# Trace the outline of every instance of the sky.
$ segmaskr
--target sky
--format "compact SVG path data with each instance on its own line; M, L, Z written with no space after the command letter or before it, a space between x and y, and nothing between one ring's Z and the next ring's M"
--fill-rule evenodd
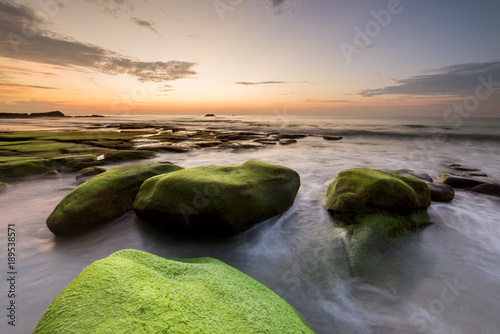
M152 0L0 0L0 112L38 112L59 110L68 115L83 114L268 114L279 113L343 116L413 116L500 117L500 1L482 0Z

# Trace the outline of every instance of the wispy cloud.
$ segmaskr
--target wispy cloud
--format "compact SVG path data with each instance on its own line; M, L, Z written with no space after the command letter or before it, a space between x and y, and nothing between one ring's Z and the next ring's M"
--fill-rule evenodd
M84 0L88 2L95 4L100 11L108 15L116 17L123 13L130 13L134 12L136 6L135 6L137 2L144 2L148 0Z
M12 83L4 82L2 83L0 83L0 87L21 87L39 89L57 89L54 87L43 86L33 85L28 85Z
M241 81L239 82L235 82L235 84L242 85L259 85L276 84L287 84L290 82L278 81L270 81L252 82Z
M131 18L132 22L133 22L142 27L149 29L159 35L160 35L158 31L155 29L156 25L154 22L145 20L132 16Z
M147 62L141 61L92 44L84 43L67 36L60 35L50 31L29 7L0 0L0 49L0 57L53 65L80 71L90 70L113 75L122 74L127 74L136 78L141 81L163 82L191 77L197 73L193 69L196 63L176 60ZM24 22L32 22L38 34L31 38L24 37ZM118 3L122 0L112 0Z
M396 85L380 88L363 90L358 94L365 97L371 97L381 95L408 95L431 96L445 95L460 96L470 94L477 86L479 77L487 78L491 75L494 81L500 81L500 61L494 61L494 62L462 64L450 66L434 71L429 74L414 76L409 78L397 80Z
M353 101L347 100L343 99L345 100L340 99L336 100L323 100L307 99L306 102L317 103L327 103L325 104L332 103L353 103Z
M286 4L289 9L288 11L291 16L295 16L295 12L298 7L300 7L300 3L298 1L294 0L267 0L268 4L268 8L275 17L280 18L284 16L285 9L283 8Z

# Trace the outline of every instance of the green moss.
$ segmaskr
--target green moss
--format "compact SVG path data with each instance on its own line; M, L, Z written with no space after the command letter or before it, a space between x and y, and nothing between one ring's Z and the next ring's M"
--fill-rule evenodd
M154 151L142 150L121 150L119 151L111 151L105 154L104 161L109 162L117 162L135 160L147 159L152 158L158 154Z
M75 147L77 145L73 143L62 143L54 141L23 141L23 142L7 145L2 146L2 149L22 153L48 152L49 151L58 151Z
M326 198L327 202L326 205L328 209L336 212L347 213L378 212L376 211L385 210L395 212L408 211L430 207L430 192L425 182L409 177L397 175L387 172L363 168L342 171L334 182L328 187Z
M134 250L123 250L90 265L62 291L52 303L34 329L34 334L109 333L222 333L315 333L312 329L296 310L267 288L253 279L237 270L217 260L209 258L187 259L169 259Z
M138 133L140 132L133 133L113 131L61 131L57 132L22 132L0 133L0 141L26 140L37 139L49 140L79 143L77 142L88 141L113 140L118 140L127 141L133 139L139 135L149 133L147 132Z
M19 160L9 161L5 161L0 164L0 178L14 178L45 174L56 170L56 168L51 160L45 159L21 159Z
M343 244L346 249L348 264L353 274L362 276L374 269L381 254L392 247L396 239L406 236L420 228L429 224L427 209L431 202L429 189L426 183L413 178L375 170L360 168L342 171L334 182L329 186L326 197L327 208L332 212L346 232Z
M133 201L141 185L146 179L160 174L167 173L181 169L181 167L169 164L155 163L147 164L132 164L113 168L97 176L77 187L62 200L47 219L47 226L55 235L66 236L74 235L86 232L119 217L132 208Z
M98 161L95 155L64 155L59 157L51 158L50 160L65 167L65 171L76 171L89 166L94 166L102 162Z
M139 193L134 203L134 210L141 219L161 224L165 227L185 233L206 234L236 234L248 229L257 223L282 213L292 205L300 185L300 177L294 170L285 167L256 161L249 161L241 165L215 166L206 166L191 168L160 176L149 179L142 185Z

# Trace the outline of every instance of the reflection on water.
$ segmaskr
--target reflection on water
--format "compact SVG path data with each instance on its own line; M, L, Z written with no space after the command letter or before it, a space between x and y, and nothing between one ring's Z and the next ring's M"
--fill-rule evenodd
M333 144L318 137L309 137L294 145L236 152L206 149L184 154L163 153L153 161L170 161L186 167L214 164L222 165L256 159L293 168L300 174L302 183L295 204L282 215L271 219L238 236L213 240L193 239L177 237L141 221L131 211L112 223L85 235L69 239L55 238L45 226L45 219L61 199L75 186L73 173L56 177L15 183L11 189L0 196L3 224L15 223L18 232L19 292L18 333L29 333L52 300L81 270L91 263L121 249L134 248L162 256L183 258L208 256L220 259L262 282L290 303L321 333L498 333L500 329L500 306L497 299L500 293L500 226L498 222L499 199L458 191L455 200L448 204L433 203L429 211L434 224L401 242L399 246L383 255L378 261L372 276L362 279L350 277L340 239L342 232L322 205L327 186L341 170L356 167L395 169L406 166L409 150L416 144L412 141L365 138L347 139ZM464 150L464 146L446 142L435 149L429 159L412 161L412 167L426 171L435 178L444 170L443 163L460 159L463 163L476 165L494 176L500 163L498 145L478 146L471 150ZM4 255L6 246L3 242L1 251ZM7 265L2 257L1 267Z

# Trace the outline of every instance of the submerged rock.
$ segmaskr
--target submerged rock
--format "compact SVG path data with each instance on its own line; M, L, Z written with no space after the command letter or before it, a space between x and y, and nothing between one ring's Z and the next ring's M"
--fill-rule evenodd
M442 183L434 183L428 182L427 184L430 190L431 198L432 201L441 202L449 202L453 200L454 196L454 189L450 186L446 184Z
M438 182L441 183L446 184L454 188L469 188L474 187L481 184L487 183L487 181L474 177L468 177L455 175L447 173L441 173Z
M59 236L68 236L80 234L89 231L122 215L131 208L136 195L142 183L147 179L154 176L182 169L183 168L175 165L158 163L148 163L144 164L132 164L113 168L97 176L82 184L69 193L57 206L47 219L46 223L51 232Z
M106 172L106 169L102 167L92 166L94 167L88 167L80 170L77 175L76 177L76 181L80 184L87 181L95 176L100 174Z
M240 271L218 260L210 258L180 259L164 258L137 250L122 250L92 264L86 268L55 298L34 329L34 334L100 333L198 333L202 334L215 333L315 333L310 326L296 310L268 288Z
M109 162L118 162L134 160L148 159L154 157L157 153L152 151L144 150L121 150L117 151L110 151L104 155L104 161Z
M293 139L284 139L279 141L279 144L283 145L287 145L297 143L297 140Z
M2 182L0 182L0 193L2 193L9 189L11 186L9 184Z
M430 223L427 213L427 209L431 203L430 190L426 183L417 179L381 171L363 168L342 171L328 189L326 196L326 206L342 224L341 228L345 229L344 243L350 268L354 275L365 275L372 267L374 258L380 253L388 249L395 238L407 235L410 231L414 231Z
M326 135L325 136L324 134L323 139L328 140L335 141L342 140L343 138L342 136Z
M254 225L267 219L282 213L292 205L300 185L300 179L298 174L290 168L256 161L248 161L241 165L215 166L205 166L186 169L149 179L142 185L134 203L134 209L137 215L143 220L159 224L168 229L187 234L220 235L235 234L245 231Z
M19 158L18 160L6 161L0 163L0 178L6 179L31 176L38 175L43 175L54 172L57 170L56 164L52 161L48 159L38 159L34 157L28 157L26 158Z
M486 183L488 184L483 184L476 186L475 187L471 189L471 191L479 193L497 196L500 196L500 184L492 183Z
M308 136L305 134L287 133L280 133L275 137L282 139L298 139L305 138Z
M448 163L447 166L449 168L455 170L469 172L480 172L480 169L476 169L478 168L464 166L460 164L454 163Z

